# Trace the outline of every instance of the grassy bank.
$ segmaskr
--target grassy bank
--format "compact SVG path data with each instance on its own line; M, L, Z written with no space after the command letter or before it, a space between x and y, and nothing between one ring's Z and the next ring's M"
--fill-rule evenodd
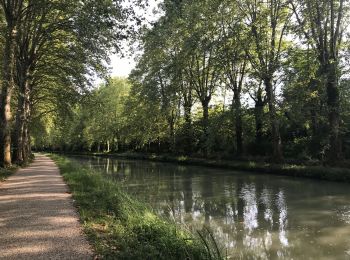
M93 170L85 168L78 164L70 161L66 158L61 156L52 155L52 157L58 165L65 180L69 186L79 211L85 231L98 256L104 259L218 259L220 256L215 247L211 247L206 239L200 240L204 237L202 233L197 237L189 231L179 227L174 224L162 219L155 214L145 205L131 198L124 192L120 188L117 183L109 180Z
M341 168L318 165L311 165L281 164L276 164L264 162L252 161L247 160L243 161L194 158L183 156L161 155L152 154L132 153L127 153L114 154L106 153L92 153L86 154L80 153L80 155L92 155L96 156L120 158L130 159L147 160L161 162L168 162L186 165L192 165L226 169L250 172L259 173L280 175L298 177L309 178L321 180L344 182L350 182L350 169L345 167Z

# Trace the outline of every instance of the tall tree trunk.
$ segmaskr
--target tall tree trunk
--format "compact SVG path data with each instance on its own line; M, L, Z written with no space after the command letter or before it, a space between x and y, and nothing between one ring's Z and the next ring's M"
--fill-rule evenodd
M192 119L191 115L192 105L189 105L185 104L184 107L184 115L185 123L189 126L191 127L192 125Z
M254 112L255 116L255 120L256 134L255 141L257 148L258 152L256 153L261 154L261 151L260 151L262 143L263 135L263 121L264 109L265 103L262 96L262 91L260 88L257 93Z
M275 96L273 88L272 79L273 78L266 78L264 81L266 90L268 106L269 106L269 113L271 129L272 139L273 158L272 159L277 162L279 162L283 159L282 150L282 146L279 128L279 123L277 117L275 105Z
M23 150L24 138L23 140L24 135L25 115L25 100L24 95L21 91L18 97L18 104L16 117L16 121L15 125L16 127L14 145L15 143L14 150L14 161L19 165L20 165L24 162Z
M207 98L201 100L203 112L203 135L202 142L204 154L206 156L208 156L209 152L208 142L209 132L209 105L210 99L209 97L205 97Z
M31 145L30 131L29 128L31 116L31 101L30 99L32 87L31 85L32 79L32 75L29 71L29 73L27 76L27 82L25 90L25 114L24 112L25 118L24 128L23 147L23 158L25 163L28 162L29 158L32 154Z
M6 167L11 165L12 162L11 157L11 125L12 121L11 106L11 100L14 87L14 65L15 59L14 59L16 32L17 32L16 27L14 22L10 20L8 23L6 30L5 46L3 52L3 76L1 93L0 108L0 120L1 142L1 150L0 161L2 165Z
M237 154L238 156L242 155L243 151L243 139L242 134L243 136L242 117L242 113L240 95L238 89L234 91L233 104L234 112L235 124L236 144L237 150Z
M190 155L192 152L192 121L191 112L192 104L187 103L189 102L184 102L184 110L185 128L185 149L186 154Z
M19 91L17 112L16 119L16 128L14 144L15 144L14 155L14 160L20 165L29 160L29 154L25 152L26 141L24 137L26 129L24 129L28 127L28 122L30 115L30 86L32 78L30 68L22 69L19 63L17 72L18 84Z
M118 152L120 147L119 145L120 139L118 132L116 133L115 134L115 135L113 139L113 152Z
M174 113L173 110L167 118L167 120L169 128L169 132L170 148L171 152L175 152L176 148L175 139L175 120Z
M320 107L319 100L314 100L311 104L310 114L311 118L311 127L312 139L316 139L314 138L319 134L318 131L319 114L321 110ZM320 68L317 71L315 79L311 79L308 86L311 92L318 92L320 88L321 86L322 88L322 72Z
M106 145L107 149L106 147L106 152L109 153L110 151L110 141L108 140L106 141Z
M184 137L185 145L184 150L187 155L190 155L192 152L193 137L192 124L192 116L191 112L193 104L192 91L192 86L190 85L185 85L189 87L187 89L184 84L183 86L182 84L183 90L183 106L184 112L185 126Z
M327 89L327 100L329 120L330 142L330 147L328 159L332 162L335 162L341 159L342 153L339 127L340 125L340 113L339 109L340 105L338 84L337 75L337 67L335 61L328 66L326 87Z
M29 129L28 124L28 122L25 122L24 126L23 137L23 159L24 157L23 163L24 163L28 162L30 157L32 153L31 148L31 142Z

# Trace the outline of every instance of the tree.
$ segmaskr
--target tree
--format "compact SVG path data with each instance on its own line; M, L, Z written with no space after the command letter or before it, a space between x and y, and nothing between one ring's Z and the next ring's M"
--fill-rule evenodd
M240 10L244 13L247 24L250 30L251 44L247 52L250 62L256 74L264 82L269 111L271 134L273 153L273 159L277 161L281 160L283 156L279 122L276 110L276 99L274 82L278 69L280 65L284 48L284 39L288 25L290 21L289 1L281 0L261 2L259 1L244 0L240 6Z
M264 150L263 152L264 147L262 146L263 142L263 138L264 114L264 108L266 104L266 96L264 92L261 80L257 80L253 78L252 78L248 84L247 83L248 86L246 90L249 95L254 102L254 107L255 129L255 150L256 148L255 154L259 155L264 154Z
M0 99L0 162L4 167L10 166L12 162L11 157L11 120L12 122L11 103L12 96L15 86L14 80L15 58L16 39L23 9L25 6L24 0L2 0L1 3L2 10L4 13L6 24L4 39L5 37L5 43L3 47L2 80L2 85Z
M290 141L294 142L301 138L307 139L309 143L304 143L302 150L304 154L309 154L310 156L319 158L323 157L324 150L327 145L327 107L325 97L325 89L319 84L318 65L317 58L313 50L309 48L305 48L298 46L294 46L288 53L289 60L283 66L283 80L284 84L282 88L283 104L283 108L285 115L287 125L284 127L289 136ZM288 145L293 147L293 144Z
M10 101L15 81L18 86L19 93L18 98L18 109L16 119L16 158L18 163L26 161L30 153L29 122L30 122L32 105L36 102L30 99L37 94L31 94L46 87L42 80L47 77L84 88L89 82L93 72L103 76L106 70L105 61L108 62L109 52L119 50L118 42L126 37L122 30L128 27L123 25L129 12L121 7L121 3L112 1L106 1L98 3L94 1L59 1L46 0L30 1L3 1L3 8L7 17L8 31L15 32L14 35L8 33L8 47L3 51L6 54L4 66L8 80L5 80L2 89L2 121L3 139L5 155L4 164L11 165L11 124ZM64 88L66 85L52 84L56 87ZM59 69L49 70L48 67L58 67ZM56 71L60 74L53 75ZM16 77L13 76L16 70ZM10 64L6 60L11 60ZM66 66L68 63L71 67Z
M102 143L105 147L105 151L109 152L112 151L117 152L121 148L125 127L126 118L124 114L124 105L128 98L130 89L130 85L127 80L120 78L111 78L106 83L101 85L98 89L93 91L90 99L82 108L81 116L84 123L83 137L90 150L93 144L98 144L99 148Z
M126 140L136 150L156 151L161 152L161 140L168 136L168 125L161 110L159 100L145 96L142 81L142 74L137 73L137 71L133 71L129 77L132 85L129 97L125 103L124 114L127 119L126 125L128 130Z
M179 110L179 105L178 84L173 79L175 71L173 66L174 46L170 40L172 39L169 35L169 24L167 20L162 20L157 22L153 28L147 31L147 32L142 40L143 50L143 54L134 73L135 74L141 74L137 77L142 78L143 94L155 103L158 104L161 112L168 124L168 140L170 145L170 149L174 151L175 147L175 125L178 118Z
M241 96L244 83L244 79L247 73L248 62L247 61L247 57L245 53L246 35L246 29L242 22L242 18L236 13L237 9L236 2L228 3L222 8L221 12L222 18L221 17L222 49L220 53L224 75L228 88L233 91L232 106L233 116L235 124L235 132L237 155L240 156L243 152L243 137L242 114Z
M320 84L324 85L327 94L327 98L329 133L329 147L328 159L333 162L341 159L341 144L340 121L340 115L339 76L340 52L346 26L344 22L346 6L346 0L324 0L320 1L308 0L292 2L293 11L300 26L299 32L313 49L316 52L319 64L318 76L320 77Z
M209 113L209 104L215 91L219 84L219 80L222 71L220 67L219 56L220 35L214 18L217 12L219 5L216 1L212 2L202 1L197 2L188 7L188 12L186 16L186 21L190 35L184 40L183 53L189 57L186 69L187 78L189 78L197 97L202 106L203 114L203 130L202 145L205 156L209 153L209 148L207 144L208 137Z

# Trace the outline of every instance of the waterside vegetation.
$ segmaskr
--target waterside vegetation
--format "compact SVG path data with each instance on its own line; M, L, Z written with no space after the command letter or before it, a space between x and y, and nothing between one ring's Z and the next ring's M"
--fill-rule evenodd
M120 187L117 183L109 180L94 170L82 167L63 156L51 155L59 167L63 176L71 191L77 207L79 211L81 220L85 231L98 257L105 259L206 259L221 259L221 255L219 250L208 230L196 231L193 233L189 230L179 226L169 220L165 220L158 216L147 206L129 197Z

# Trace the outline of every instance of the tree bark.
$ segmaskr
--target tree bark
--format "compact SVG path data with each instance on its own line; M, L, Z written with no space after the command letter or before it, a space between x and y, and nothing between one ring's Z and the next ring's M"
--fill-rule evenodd
M118 132L116 133L115 134L115 135L113 139L113 149L112 147L113 152L118 152L120 148L119 144L120 140Z
M172 111L168 117L167 115L167 120L169 128L169 134L170 144L170 148L171 152L175 152L176 148L175 139L175 119L174 114Z
M203 135L202 142L204 154L206 156L208 156L209 152L208 142L209 132L208 133L209 129L209 105L210 99L209 97L205 97L207 98L201 100L203 112Z
M264 109L265 103L262 96L262 91L260 88L257 92L257 96L256 99L254 112L255 116L256 135L255 140L258 150L258 154L262 154L261 153L260 151L262 142L263 134L263 119Z
M110 142L108 139L106 142L106 148L107 146L106 152L109 153L110 151Z
M25 138L29 122L30 114L30 87L32 79L32 74L30 68L21 68L21 64L18 64L17 76L18 82L17 82L19 90L18 101L17 113L16 118L16 126L14 154L14 159L16 163L20 165L29 160L30 153L26 149L28 138Z
M185 153L189 155L192 153L192 119L191 114L192 104L187 104L189 103L184 102L184 110L185 128Z
M238 89L237 88L234 92L233 103L234 112L235 126L236 141L237 155L238 156L242 155L243 151L243 134L242 119L242 115L241 102L240 97L241 99L240 93Z
M282 146L279 128L279 124L276 113L275 102L275 96L273 88L272 79L273 78L265 78L264 81L266 90L268 106L269 106L269 115L270 119L272 144L273 156L273 161L279 162L283 159L282 150Z
M14 150L14 156L13 160L19 165L20 165L24 162L23 150L24 138L23 140L24 135L25 113L25 100L24 96L22 92L21 91L18 97L18 105L17 110L16 121L15 125L16 127L14 145L15 143Z
M30 128L29 130L31 119L31 110L32 106L31 99L31 95L33 87L32 82L33 72L33 68L29 68L28 71L27 78L27 82L25 90L25 114L24 135L24 150L23 155L25 164L27 162L28 162L29 158L32 154L32 150L30 132Z
M339 126L340 128L340 113L339 109L340 105L338 84L337 79L337 71L336 73L337 68L335 63L331 63L328 68L327 75L327 81L326 85L327 91L327 99L329 122L329 126L330 132L329 136L330 140L330 147L328 159L332 162L335 162L341 159L342 153L340 135Z
M3 77L1 93L0 114L1 148L0 163L5 167L11 166L12 162L11 155L11 125L12 121L11 106L11 100L14 87L14 79L15 47L16 31L17 33L15 22L10 20L7 25L6 32L5 46L3 52Z
M27 120L26 121L24 125L23 140L23 153L24 163L28 162L29 158L30 157L32 153L31 146L31 141L29 128Z
M192 116L191 112L193 104L193 85L190 83L188 84L187 85L181 77L182 84L180 85L181 87L182 97L183 101L184 117L185 122L184 129L184 152L189 156L192 152L193 137L192 124ZM182 73L181 76L182 78Z

